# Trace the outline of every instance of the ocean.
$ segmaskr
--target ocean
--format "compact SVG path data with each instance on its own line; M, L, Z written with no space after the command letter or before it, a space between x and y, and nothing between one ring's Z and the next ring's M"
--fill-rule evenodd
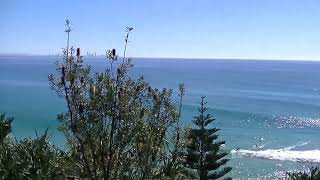
M185 83L186 93L183 103L181 123L186 124L191 124L192 117L196 115L200 97L205 95L209 111L216 119L214 126L220 128L219 134L221 139L226 141L225 150L230 152L230 160L229 164L233 169L230 175L236 179L274 179L278 176L284 175L287 170L304 170L313 165L320 165L320 67L320 62L305 61L249 60L165 59L133 58L134 67L129 73L136 77L142 75L154 86L160 88L164 87L171 88L176 92L180 82ZM63 148L63 135L56 130L57 125L56 114L66 111L66 106L63 100L57 96L55 92L50 89L47 77L49 73L55 72L54 62L60 59L60 57L46 56L15 56L8 57L2 56L0 60L0 111L15 118L13 122L13 136L20 138L29 136L34 137L36 132L41 133L49 128L51 140ZM94 71L100 71L108 67L108 61L102 57L85 57L85 62L92 65Z

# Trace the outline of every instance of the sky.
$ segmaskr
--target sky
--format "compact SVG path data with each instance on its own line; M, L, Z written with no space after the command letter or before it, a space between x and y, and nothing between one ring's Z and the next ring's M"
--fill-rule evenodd
M320 60L320 0L163 0L159 1L145 0L79 0L75 1L69 0L0 0L0 54L28 54L43 55L60 53L66 42L66 35L64 31L65 18L69 19L72 25L71 44L75 47L80 47L83 52L96 52L101 55L108 49L115 48L122 52L124 45L125 27L130 26L134 28L130 38L127 54L133 57L151 57L241 59Z

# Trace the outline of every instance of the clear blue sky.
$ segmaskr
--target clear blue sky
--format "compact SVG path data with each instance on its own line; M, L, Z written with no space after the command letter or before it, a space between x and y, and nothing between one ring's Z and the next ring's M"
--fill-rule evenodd
M299 59L320 60L320 0L314 0L171 0L154 1L150 0L103 0L99 1L91 0L80 0L76 1L66 0L0 0L0 53L15 53L46 54L59 53L65 44L64 21L68 17L72 23L73 31L71 38L74 46L82 48L82 52L89 51L95 51L101 55L106 49L114 47L121 50L123 46L124 30L126 26L132 26L134 29L129 46L129 55L135 57L173 57L196 58L233 58L256 59Z

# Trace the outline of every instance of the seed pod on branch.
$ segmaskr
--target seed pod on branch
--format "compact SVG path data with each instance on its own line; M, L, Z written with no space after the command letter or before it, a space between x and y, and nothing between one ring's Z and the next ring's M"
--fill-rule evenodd
M121 97L121 92L119 90L118 95L119 100Z
M80 48L77 48L77 55L76 53L77 57L80 57Z
M72 132L77 132L77 130L76 126L74 122L71 122L70 129L71 127Z
M155 94L154 93L153 98L156 102L158 100L158 96Z
M63 77L65 76L65 67L64 66L61 68Z
M140 119L142 119L144 115L144 109L145 108L141 109L140 114Z
M120 86L119 90L122 94L123 91L123 88L121 87Z
M93 85L91 85L91 90L94 95L96 91L96 87Z
M84 108L84 107L82 103L81 103L78 108L80 114L81 113L82 115Z
M120 75L121 73L121 69L119 67L117 70L117 74Z
M73 76L70 80L71 86L75 85L74 84L74 80Z
M62 76L61 79L61 83L64 84L65 82L64 76Z
M140 86L137 86L136 88L136 92L139 92L140 90Z

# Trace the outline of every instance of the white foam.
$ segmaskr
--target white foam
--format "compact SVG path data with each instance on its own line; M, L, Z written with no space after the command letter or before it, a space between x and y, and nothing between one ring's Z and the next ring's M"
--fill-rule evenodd
M246 149L231 150L231 154L234 156L239 157L244 156L261 158L275 160L289 161L300 162L309 162L320 163L320 151L319 149L311 150L301 150L303 151L290 150L298 146L303 146L309 143L310 141L307 142L301 143L294 146L287 147L282 149L276 149L256 150L244 150Z
M284 127L297 128L314 127L320 127L320 118L308 118L304 117L288 116L275 116L274 119L276 120L275 125L279 128L286 128Z

